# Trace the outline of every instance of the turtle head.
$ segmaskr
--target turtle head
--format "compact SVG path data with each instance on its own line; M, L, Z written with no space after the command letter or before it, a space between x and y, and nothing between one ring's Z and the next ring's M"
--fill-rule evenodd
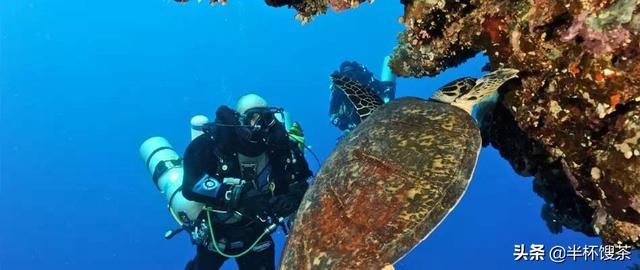
M453 103L456 99L468 93L476 84L476 79L469 77L463 77L450 82L438 89L436 91L431 97L431 100L449 104Z
M489 96L495 93L505 82L518 77L518 69L502 68L488 74L477 80L467 77L456 80L442 87L435 92L431 99L439 102L448 103L464 110L471 114L473 107Z

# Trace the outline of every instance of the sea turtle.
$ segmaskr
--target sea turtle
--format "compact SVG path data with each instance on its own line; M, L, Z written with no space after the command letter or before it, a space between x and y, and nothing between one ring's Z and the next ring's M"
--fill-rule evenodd
M470 78L459 79L442 87L428 100L411 97L403 97L384 104L381 99L357 81L334 74L333 81L349 97L363 121L341 141L321 168L315 181L307 192L295 218L295 224L287 242L280 269L380 269L394 263L430 234L457 204L467 188L473 173L481 146L480 132L470 112L473 106L508 80L517 77L517 69L500 69L478 80Z

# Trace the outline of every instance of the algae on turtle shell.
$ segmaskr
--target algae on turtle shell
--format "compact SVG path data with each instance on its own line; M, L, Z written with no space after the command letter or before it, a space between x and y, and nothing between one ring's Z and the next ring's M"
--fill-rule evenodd
M370 83L362 83L348 73L334 73L330 76L336 89L343 92L362 121L341 141L322 166L313 184L305 195L295 218L296 224L287 242L281 265L281 269L378 269L394 263L429 235L457 205L471 180L482 145L481 132L471 114L473 107L493 93L507 81L518 77L518 69L499 69L478 79L466 77L455 80L438 89L429 100L405 97L384 103Z
M461 198L471 179L481 145L480 131L469 113L450 104L406 97L394 100L377 109L344 139L331 154L318 173L316 179L305 195L295 219L296 223L288 239L281 264L281 269L378 269L396 262L440 224Z

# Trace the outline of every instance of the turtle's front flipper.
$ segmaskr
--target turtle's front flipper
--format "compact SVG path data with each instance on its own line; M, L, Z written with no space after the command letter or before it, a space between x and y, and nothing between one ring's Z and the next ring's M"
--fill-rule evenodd
M372 90L351 78L338 74L332 74L331 78L335 86L346 94L349 100L354 106L361 120L363 120L367 117L378 107L384 103Z
M467 93L460 96L453 101L452 105L459 107L470 113L474 105L477 104L485 98L493 93L502 85L509 80L519 77L518 76L519 69L504 68L503 69L499 69L477 80L475 86Z

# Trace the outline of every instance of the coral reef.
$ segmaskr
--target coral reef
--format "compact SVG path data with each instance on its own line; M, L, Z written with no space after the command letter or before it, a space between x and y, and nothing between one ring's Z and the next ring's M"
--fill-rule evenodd
M504 87L499 107L495 108L491 123L483 125L490 128L485 134L492 145L496 147L521 175L535 175L534 189L546 202L542 214L552 231L557 232L564 226L590 235L597 234L607 243L623 243L640 247L640 64L640 11L637 0L565 1L544 0L498 1L435 1L406 1L403 22L408 29L399 36L399 42L390 65L396 74L414 77L433 76L445 69L458 64L479 52L484 52L490 58L490 69L496 69L505 66L521 70L521 82Z
M300 21L304 24L310 22L315 16L326 13L330 6L334 11L338 12L346 10L350 8L355 8L365 1L371 2L374 0L282 0L282 2L289 2L287 5L297 11L296 19Z
M510 161L515 171L522 176L534 176L534 191L546 201L541 210L541 217L545 220L550 231L554 233L559 233L563 230L563 226L593 237L596 233L591 225L594 211L581 197L577 196L564 172L562 162L552 159L540 143L528 139L527 135L520 129L508 110L502 106L497 106L492 113L492 119L482 125L485 140L499 150L501 155Z
M300 21L304 24L309 22L317 15L325 14L330 6L334 11L338 12L357 7L362 3L366 1L373 2L373 0L265 0L266 4L273 7L279 7L286 6L290 8L294 8L297 12L296 19ZM229 1L227 0L209 0L210 5L214 5L218 3L225 4ZM190 0L173 0L182 3L188 2Z

